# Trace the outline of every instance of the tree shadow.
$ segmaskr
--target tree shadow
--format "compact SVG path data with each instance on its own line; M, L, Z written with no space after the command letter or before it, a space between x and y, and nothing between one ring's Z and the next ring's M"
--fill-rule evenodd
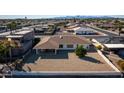
M24 62L27 63L35 63L35 61L41 56L34 54L36 53L32 53L24 59Z
M86 61L98 64L103 64L101 61L94 58L92 57L86 56L82 58L79 59L83 60L87 60Z

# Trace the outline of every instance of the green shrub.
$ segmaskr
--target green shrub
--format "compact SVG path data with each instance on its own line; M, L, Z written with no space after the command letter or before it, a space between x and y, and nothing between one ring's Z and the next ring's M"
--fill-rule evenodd
M78 57L83 57L87 54L87 50L81 45L79 46L77 46L76 50L75 48L75 52Z
M101 45L97 45L96 48L100 50L102 49L102 46Z
M117 64L118 64L121 69L124 70L124 60L119 60Z

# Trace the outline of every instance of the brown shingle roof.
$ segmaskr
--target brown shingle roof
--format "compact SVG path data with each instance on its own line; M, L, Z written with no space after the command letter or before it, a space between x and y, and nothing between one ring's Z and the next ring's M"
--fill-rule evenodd
M56 36L46 37L45 38L41 40L42 41L38 43L34 48L35 49L58 49L59 48L59 44L91 44L91 42L85 38L81 36L77 36L73 35L68 36L64 35L65 36L58 36L60 35Z

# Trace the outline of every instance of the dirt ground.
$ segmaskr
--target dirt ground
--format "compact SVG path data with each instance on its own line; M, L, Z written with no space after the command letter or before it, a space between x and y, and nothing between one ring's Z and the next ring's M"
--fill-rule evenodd
M60 53L56 54L58 55L52 54L40 54L42 55L31 54L25 61L26 63L23 68L26 70L35 71L114 71L98 54L97 52L89 53L85 56L87 57L81 58L81 59L76 56L74 52L64 52Z

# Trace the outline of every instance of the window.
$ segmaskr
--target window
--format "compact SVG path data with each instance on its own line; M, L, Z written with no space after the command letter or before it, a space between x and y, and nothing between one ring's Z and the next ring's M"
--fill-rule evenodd
M63 45L61 44L60 43L59 48L63 48Z
M68 47L66 48L73 48L73 45L71 44L66 46Z

